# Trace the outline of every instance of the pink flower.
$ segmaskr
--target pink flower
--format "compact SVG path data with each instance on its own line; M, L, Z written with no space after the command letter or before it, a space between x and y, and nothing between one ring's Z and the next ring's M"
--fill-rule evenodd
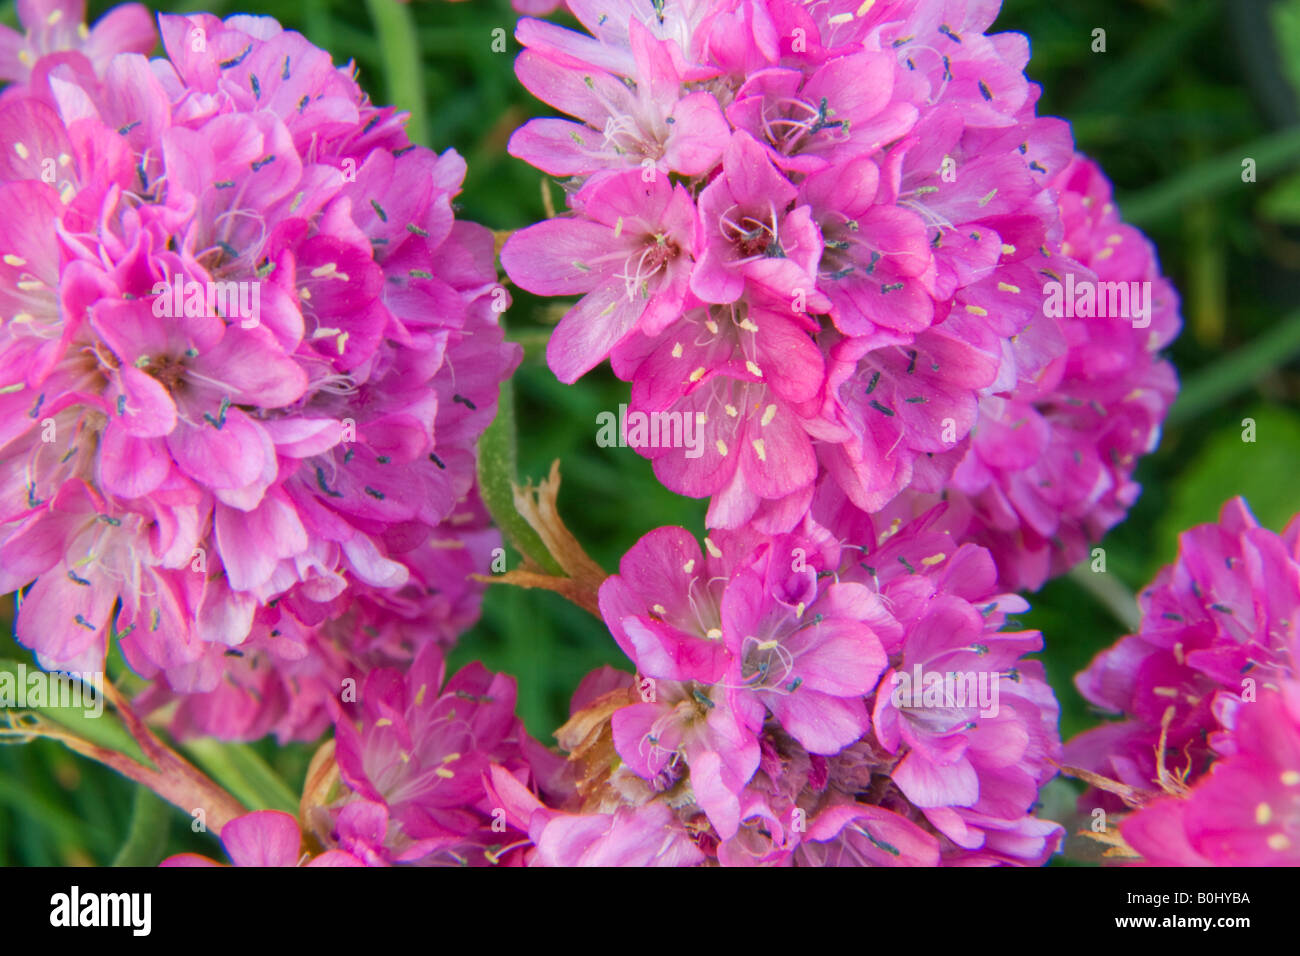
M17 14L25 32L20 34L5 26L0 26L0 80L26 84L40 60L48 56L52 59L40 65L48 70L52 62L70 63L76 71L83 62L96 74L102 75L112 57L119 53L149 54L157 41L150 14L144 6L136 3L122 4L111 9L91 28L85 27L85 0L19 0Z
M365 866L361 860L342 850L330 850L310 858L301 850L302 836L297 821L290 815L281 811L263 810L246 814L227 823L221 833L222 846L233 865L238 867ZM166 867L217 866L223 865L200 855L187 853L169 857L159 865Z
M647 182L635 169L594 181L572 201L581 218L542 222L513 235L502 249L502 264L517 284L532 292L545 295L586 293L579 303L565 315L548 345L548 361L562 381L571 383L607 357L612 348L637 330L653 336L678 317L688 295L695 208L687 191L655 177Z
M597 31L600 43L544 21L521 20L516 36L527 48L517 59L515 69L520 80L535 96L579 120L533 119L514 133L508 147L510 153L554 175L587 175L631 166L652 174L656 171L694 176L707 172L717 161L729 129L716 100L708 91L683 89L689 73L683 67L679 48L624 12L625 35L616 41L604 28ZM598 14L602 26L618 14L611 11Z
M392 863L453 864L496 864L503 843L494 819L495 804L483 782L491 764L528 775L529 759L545 761L545 752L527 737L514 713L515 685L512 678L488 673L479 663L464 668L444 684L445 667L441 652L430 644L419 653L406 672L385 668L372 670L359 690L356 708L329 701L335 717L336 759L346 793L328 809L328 837L355 853ZM356 723L348 709L357 711Z
M820 312L830 306L817 290L813 273L822 253L821 238L805 205L791 209L798 192L773 165L765 152L748 133L738 132L732 135L723 161L722 172L699 195L698 264L691 276L691 288L703 301L724 304L737 301L747 290L791 304L800 303L799 311Z

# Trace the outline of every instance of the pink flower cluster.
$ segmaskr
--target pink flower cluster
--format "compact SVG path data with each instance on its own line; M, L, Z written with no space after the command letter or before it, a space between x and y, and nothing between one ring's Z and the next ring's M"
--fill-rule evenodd
M1028 608L1022 598L1000 592L990 553L933 528L937 513L901 527L878 527L829 484L813 512L869 545L848 547L811 521L797 533L773 536L749 530L713 532L701 546L682 528L658 528L635 545L600 590L600 610L621 648L636 665L638 677L607 669L592 674L574 697L574 719L557 735L583 769L576 802L546 808L520 794L507 813L537 846L531 863L547 865L634 860L639 864L828 865L1042 864L1058 845L1061 828L1032 814L1041 785L1056 773L1058 708L1039 663L1022 659L1042 646L1039 633L1004 629L1008 615Z
M454 218L452 202L465 174L464 160L409 143L400 112L371 105L348 68L267 17L160 16L165 58L147 59L156 37L141 8L123 7L86 32L80 0L47 0L19 5L27 34L0 34L0 71L14 82L0 94L0 126L7 144L0 165L0 429L0 593L22 589L16 636L49 668L100 670L112 634L135 672L156 682L151 701L183 695L178 729L234 737L313 737L328 724L327 704L343 677L411 657L428 642L449 642L476 615L478 592L466 573L485 570L494 535L473 492L475 442L495 414L497 387L519 362L519 348L505 343L496 317L508 300L496 279L491 233Z
M1173 392L1172 373L1152 356L1177 331L1176 300L1141 233L1122 225L1096 167L1075 159L1067 125L1034 115L1038 91L1023 76L1029 48L1023 35L985 35L999 4L963 1L801 5L781 0L718 0L644 7L626 2L570 5L591 37L529 18L519 22L516 73L533 94L571 117L529 121L511 139L510 152L566 182L569 212L513 235L501 254L504 267L519 286L542 295L582 295L551 337L547 358L561 381L572 382L606 358L631 385L632 410L683 415L703 429L702 448L642 447L667 488L710 500L709 526L788 532L807 510L820 474L830 474L857 507L876 512L907 488L916 496L959 492L971 534L1008 558L1007 583L1036 586L1080 557L1079 547L1114 524L1137 494L1129 478L1137 455L1150 449ZM1081 282L1154 281L1156 319L1142 332L1121 317L1057 319L1045 305L1044 284L1068 276Z
M1082 734L1069 743L1066 760L1154 800L1123 821L1123 839L1150 863L1168 865L1296 865L1300 860L1300 588L1300 517L1280 535L1260 527L1240 498L1225 504L1218 523L1196 527L1182 534L1177 562L1163 569L1140 598L1143 614L1141 628L1098 656L1076 681L1085 698L1102 709L1125 717ZM1124 810L1115 794L1089 791L1080 806Z

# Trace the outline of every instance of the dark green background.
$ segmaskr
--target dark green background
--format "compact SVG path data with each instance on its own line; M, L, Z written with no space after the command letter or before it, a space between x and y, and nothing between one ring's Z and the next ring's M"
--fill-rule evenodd
M1296 412L1300 342L1300 120L1300 0L1267 3L1248 0L1007 0L996 28L1027 32L1033 45L1029 74L1045 88L1039 111L1071 119L1080 149L1098 159L1113 179L1125 217L1148 231L1183 298L1184 332L1170 351L1185 386L1158 449L1138 470L1145 492L1129 520L1106 538L1108 575L1078 574L1055 581L1035 596L1027 623L1045 631L1047 670L1062 704L1066 737L1095 722L1070 684L1073 673L1125 630L1119 610L1176 551L1178 531L1214 517L1225 498L1244 493L1263 523L1279 529L1300 506L1300 417ZM319 0L264 0L255 7L222 2L167 4L169 10L268 13L331 51L338 63L354 57L371 98L412 110L414 137L436 148L455 147L470 161L461 214L502 231L542 218L541 174L504 153L510 131L541 109L513 79L513 15L506 0L420 0L404 10L379 0L360 5ZM521 476L541 478L555 457L562 460L561 513L592 555L611 571L634 540L660 524L701 529L704 503L677 498L658 486L649 463L630 450L596 447L596 414L626 401L627 387L602 370L567 388L557 383L542 361L547 327L563 310L521 293L507 318L511 336L525 344L528 355L516 378ZM136 786L50 742L0 748L0 864L110 863L136 827L127 858L148 863L181 848L213 852L211 838L191 834L182 814L146 801L133 816ZM583 673L604 662L625 666L602 624L554 595L496 587L488 592L484 620L461 640L453 664L479 659L520 679L519 713L543 741L567 714L567 699ZM297 793L312 746L278 748L266 742L233 751L214 772L256 794L263 805L285 804L289 792L258 778L269 767ZM0 606L0 658L29 658L8 639L12 600ZM1043 800L1054 810L1069 799L1068 784L1055 784ZM1258 183L1242 183L1241 162L1247 156L1258 160ZM506 54L492 52L492 31L500 26L509 36ZM1241 442L1241 421L1257 421L1257 442ZM1106 29L1107 53L1091 52L1095 28ZM0 3L0 20L14 25L13 2Z

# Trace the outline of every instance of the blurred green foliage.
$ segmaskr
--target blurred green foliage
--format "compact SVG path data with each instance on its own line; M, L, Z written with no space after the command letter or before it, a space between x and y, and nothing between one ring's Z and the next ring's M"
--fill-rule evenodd
M1186 387L1157 451L1139 467L1144 492L1132 515L1105 539L1110 592L1138 592L1177 551L1177 534L1192 523L1213 520L1225 499L1242 492L1263 522L1278 529L1300 508L1300 417L1296 412L1300 342L1300 111L1300 0L1073 0L1069 3L1006 0L997 28L1024 32L1032 39L1031 77L1044 87L1039 111L1071 120L1080 149L1098 159L1115 183L1122 211L1155 240L1164 268L1183 294L1184 332L1170 352ZM470 163L460 214L500 230L515 230L544 216L543 190L561 207L560 189L504 151L509 135L527 116L547 113L516 83L510 66L519 46L510 37L505 54L492 50L493 29L514 30L508 0L418 0L406 8L381 0L358 5L329 0L261 0L253 6L233 0L164 3L171 10L270 14L332 52L337 63L355 59L372 98L411 110L428 146L457 148ZM526 344L526 359L515 380L520 476L542 478L555 458L562 460L561 512L593 557L611 571L631 543L657 525L680 524L700 532L705 504L670 495L655 480L650 464L630 450L596 447L596 415L626 400L627 386L600 370L571 388L559 384L543 364L545 336L562 310L520 292L507 318L511 337ZM49 742L0 748L0 864L154 862L162 848L213 853L211 838L191 833L187 816L136 794L135 785ZM553 594L494 586L487 594L484 617L453 652L453 666L478 658L519 678L519 711L532 732L549 743L580 677L603 662L626 666L601 623ZM1085 573L1055 580L1036 595L1025 623L1046 633L1045 666L1062 702L1062 733L1069 736L1095 722L1072 686L1072 675L1125 630ZM265 740L232 756L211 752L200 763L265 807L281 802L265 775L276 774L296 793L314 745L277 746ZM0 658L31 659L8 638L12 605L0 609ZM1257 160L1258 182L1242 182L1242 160ZM1255 418L1257 441L1242 443L1242 420ZM1106 30L1106 53L1093 52L1094 29ZM0 21L14 24L13 0L0 3ZM1057 788L1044 799L1057 806L1068 794ZM92 17L111 5L94 0Z

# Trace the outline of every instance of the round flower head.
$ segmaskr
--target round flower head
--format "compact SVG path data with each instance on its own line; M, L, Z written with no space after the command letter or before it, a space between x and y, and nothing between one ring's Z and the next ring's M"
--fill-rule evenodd
M510 151L552 175L570 177L568 213L517 232L505 245L502 263L517 285L542 295L586 294L563 318L548 346L548 363L568 383L609 357L618 376L632 382L631 411L700 432L693 441L627 443L654 460L657 477L678 494L710 498L709 527L789 532L807 512L819 473L829 473L858 508L878 510L907 487L938 493L957 462L950 454L976 422L981 394L1018 381L1013 342L1037 317L1036 277L1062 226L1048 184L1068 163L1073 148L1065 124L1035 117L1036 91L1023 77L1028 45L1019 35L985 35L997 5L911 2L800 6L772 0L719 2L571 6L590 36L527 18L519 24L518 78L538 97L570 117L533 119L513 135Z
M558 830L548 831L527 814L537 862L584 857L603 833L679 863L697 862L678 839L662 844L664 828L647 828L643 837L618 815L659 805L672 810L673 829L706 859L725 865L1043 863L1059 843L1061 828L1031 815L1041 786L1055 774L1057 707L1039 664L1022 658L1042 647L1039 634L1004 629L1008 614L1026 609L1021 598L996 592L996 573L988 552L932 527L939 515L879 530L828 480L797 533L712 532L703 549L682 529L658 529L639 541L600 590L600 608L616 640L637 666L637 679L597 673L575 701L573 718L556 734L578 774L576 799L556 809L595 819L571 825L583 844L569 853Z
M1288 751L1280 742L1251 741L1260 726L1257 714L1264 696L1281 694L1290 708L1300 655L1296 624L1300 619L1300 519L1294 519L1281 536L1258 525L1241 498L1225 504L1218 523L1198 526L1181 535L1178 560L1163 569L1139 598L1143 618L1138 630L1104 651L1075 680L1085 698L1106 712L1124 715L1121 721L1104 724L1073 739L1067 749L1068 762L1140 793L1180 791L1229 759L1264 749L1285 763ZM1114 794L1088 792L1080 803L1119 811L1124 806ZM1247 767L1251 763L1243 758L1232 766Z
M85 70L52 68L49 91L11 87L0 106L0 120L15 148L0 167L0 192L12 214L1 225L0 409L0 591L26 587L16 632L46 666L97 670L114 632L132 668L180 693L211 693L222 684L231 650L249 666L311 657L312 630L350 607L357 589L386 602L417 580L427 587L439 526L472 490L475 441L495 414L497 387L519 361L519 348L504 343L496 317L507 301L495 278L491 233L454 218L451 203L466 170L459 155L433 153L406 140L402 114L370 105L348 68L267 17L161 16L165 60L125 52ZM290 721L290 734L319 732L322 712ZM303 677L333 682L339 675L317 660ZM278 722L278 715L230 728L239 737Z
M490 765L518 775L521 787L536 780L534 765L545 773L554 760L528 736L514 714L515 682L511 677L491 674L479 664L471 664L446 681L442 653L435 645L427 645L404 672L387 668L372 669L361 686L329 701L335 717L335 758L341 786L313 812L312 825L327 845L338 846L368 861L433 865L493 865L528 841L505 829L506 818L484 786Z

